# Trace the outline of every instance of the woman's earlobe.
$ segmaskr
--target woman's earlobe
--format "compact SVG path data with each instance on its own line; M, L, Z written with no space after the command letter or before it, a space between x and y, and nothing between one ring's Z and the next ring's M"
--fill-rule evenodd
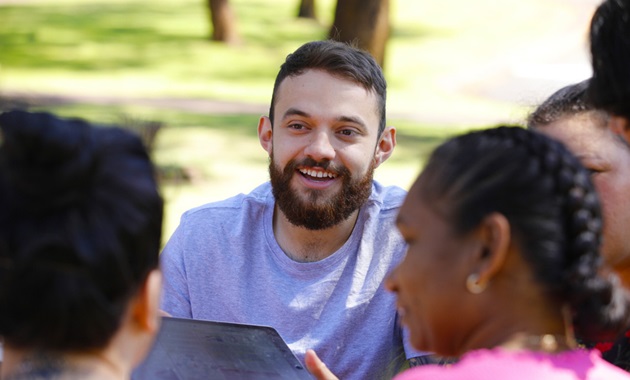
M136 324L140 329L148 331L152 333L158 330L160 323L161 313L159 308L162 286L162 275L160 270L156 269L150 272L132 304L132 316Z
M147 326L151 332L155 332L159 329L161 317L160 306L163 282L162 272L158 269L152 271L148 280L149 294L149 313Z
M479 277L477 273L472 273L467 277L466 282L466 287L468 291L472 294L480 294L486 289L488 284L487 282L483 283L479 281Z

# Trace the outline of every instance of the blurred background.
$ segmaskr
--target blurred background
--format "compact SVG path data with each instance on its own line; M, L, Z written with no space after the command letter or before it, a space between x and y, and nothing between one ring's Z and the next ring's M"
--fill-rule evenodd
M586 31L597 0L125 0L0 0L0 110L18 106L50 111L66 117L79 117L104 125L121 125L141 133L158 167L162 192L167 203L164 238L168 239L185 209L252 189L267 179L267 153L259 146L256 131L259 116L267 114L274 78L285 56L307 41L330 38L358 41L359 45L371 51L382 65L388 82L388 123L398 128L398 145L392 158L376 171L378 181L408 188L421 168L424 157L444 138L462 131L505 123L522 123L530 109L558 88L591 76Z

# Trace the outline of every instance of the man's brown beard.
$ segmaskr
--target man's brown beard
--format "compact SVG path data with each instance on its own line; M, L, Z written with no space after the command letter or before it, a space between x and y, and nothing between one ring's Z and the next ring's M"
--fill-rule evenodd
M303 227L310 230L322 230L336 225L345 220L365 203L371 194L373 175L375 164L373 160L365 176L358 180L352 180L349 170L344 166L334 167L327 161L318 163L311 158L307 158L298 163L294 160L289 161L282 172L276 168L273 153L270 158L269 170L273 194L277 204L290 223L296 226ZM293 176L302 174L296 169L300 167L319 167L336 173L342 180L342 188L337 194L333 194L330 199L322 201L323 191L313 189L305 190L308 198L308 203L302 200L291 187L290 183Z

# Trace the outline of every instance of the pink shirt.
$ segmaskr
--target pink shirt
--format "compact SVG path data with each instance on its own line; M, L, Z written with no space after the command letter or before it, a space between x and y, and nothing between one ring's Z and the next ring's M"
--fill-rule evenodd
M544 380L630 380L630 374L605 361L598 351L576 350L555 354L527 351L510 351L498 348L490 350L485 349L473 351L463 356L458 363L447 367L433 365L416 367L408 370L396 376L394 380L416 380L420 379L443 380L465 379L470 380L504 379L517 380Z

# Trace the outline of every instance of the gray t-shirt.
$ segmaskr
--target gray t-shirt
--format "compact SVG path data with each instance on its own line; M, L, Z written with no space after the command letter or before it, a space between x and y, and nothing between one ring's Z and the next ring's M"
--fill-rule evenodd
M343 380L391 378L406 358L422 355L403 345L402 331L397 321L394 295L385 290L383 284L387 275L403 257L407 246L394 225L397 213L406 193L398 187L384 187L375 182L369 199L360 211L357 223L349 239L337 252L318 262L302 263L291 260L282 250L275 239L272 227L274 200L269 183L263 184L247 195L241 194L223 201L212 203L187 211L161 255L165 284L161 309L176 317L265 325L275 327L302 363L305 351L312 347L332 371Z

